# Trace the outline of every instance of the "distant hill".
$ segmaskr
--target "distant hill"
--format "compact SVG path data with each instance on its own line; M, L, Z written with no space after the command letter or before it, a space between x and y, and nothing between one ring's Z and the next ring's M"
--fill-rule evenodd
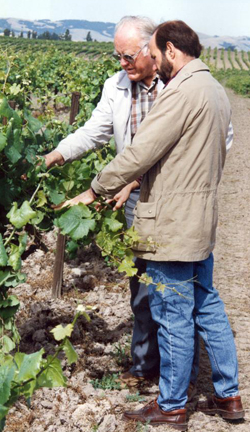
M25 38L28 31L36 31L38 35L48 31L51 33L64 34L67 29L69 30L73 41L81 41L86 40L87 33L90 31L93 40L109 42L113 40L115 24L107 22L93 22L82 20L73 20L51 21L46 19L33 21L13 18L5 18L7 19L0 18L0 32L7 28L15 32L16 37L22 31Z
M38 35L46 31L58 34L64 34L67 29L69 29L73 41L81 41L86 40L87 33L90 31L93 40L102 41L113 41L115 25L115 23L107 22L95 22L84 20L71 20L51 21L47 19L31 21L22 19L10 18L2 19L0 17L0 33L7 28L15 32L16 36L22 31L25 38L28 31L36 31ZM233 37L229 36L210 36L202 33L198 33L201 42L204 47L219 48L228 48L247 51L250 51L250 37L246 36Z
M210 36L205 34L199 33L198 33L200 40L202 44L205 48L212 47L210 48L215 48L217 47L218 49L222 48L226 49L231 48L233 51L233 49L237 49L239 51L243 50L245 51L249 51L250 49L250 37L246 36L233 37L229 36L216 36L218 35Z

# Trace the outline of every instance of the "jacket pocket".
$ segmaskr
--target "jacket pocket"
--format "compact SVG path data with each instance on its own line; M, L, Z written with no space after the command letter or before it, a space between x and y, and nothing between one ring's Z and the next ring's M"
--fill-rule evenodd
M143 218L148 219L155 218L156 214L156 203L154 202L141 202L139 199L133 211L134 215L138 217L136 218Z
M135 216L134 221L134 226L140 237L140 239L135 246L134 249L144 251L156 251L156 245L154 241L155 233L156 204L156 202L142 202L139 200L136 205L133 212Z

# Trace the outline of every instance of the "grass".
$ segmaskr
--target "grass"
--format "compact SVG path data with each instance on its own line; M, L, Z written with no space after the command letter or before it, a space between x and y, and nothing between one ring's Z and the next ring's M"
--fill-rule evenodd
M118 378L119 378L117 374L108 374L110 375L105 375L100 379L91 380L90 382L93 386L95 389L112 390L121 390L121 386L120 382L117 382Z
M114 350L112 354L113 355L118 366L123 366L124 368L128 368L130 363L130 348L131 344L129 343L124 344L126 345L121 345L121 343L119 343L114 345Z
M232 89L233 90L237 93L246 97L250 97L250 71L238 70L225 70L227 71L220 70L216 70L218 71L213 71L213 74L215 78L219 81L225 86Z
M147 400L142 396L141 396L139 392L134 393L136 394L130 394L126 395L126 400L129 402L143 402Z

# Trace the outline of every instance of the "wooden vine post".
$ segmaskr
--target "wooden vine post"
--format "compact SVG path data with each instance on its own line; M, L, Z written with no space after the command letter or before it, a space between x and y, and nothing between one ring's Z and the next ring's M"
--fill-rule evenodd
M65 245L65 236L58 230L57 242L56 247L56 253L54 267L53 275L52 294L52 298L60 298L62 294L63 270L64 263ZM69 123L72 124L75 120L75 118L79 111L79 102L81 94L80 92L73 92L72 95L71 103L70 118Z

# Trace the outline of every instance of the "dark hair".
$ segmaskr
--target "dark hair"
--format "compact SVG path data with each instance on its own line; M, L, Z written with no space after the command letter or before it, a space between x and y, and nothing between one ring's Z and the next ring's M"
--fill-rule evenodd
M198 58L200 55L202 49L202 45L200 43L198 35L185 23L179 20L173 21L168 21L161 24L157 27L155 32L156 38L156 45L163 54L166 50L166 43L171 42L178 49L184 53L190 56Z

